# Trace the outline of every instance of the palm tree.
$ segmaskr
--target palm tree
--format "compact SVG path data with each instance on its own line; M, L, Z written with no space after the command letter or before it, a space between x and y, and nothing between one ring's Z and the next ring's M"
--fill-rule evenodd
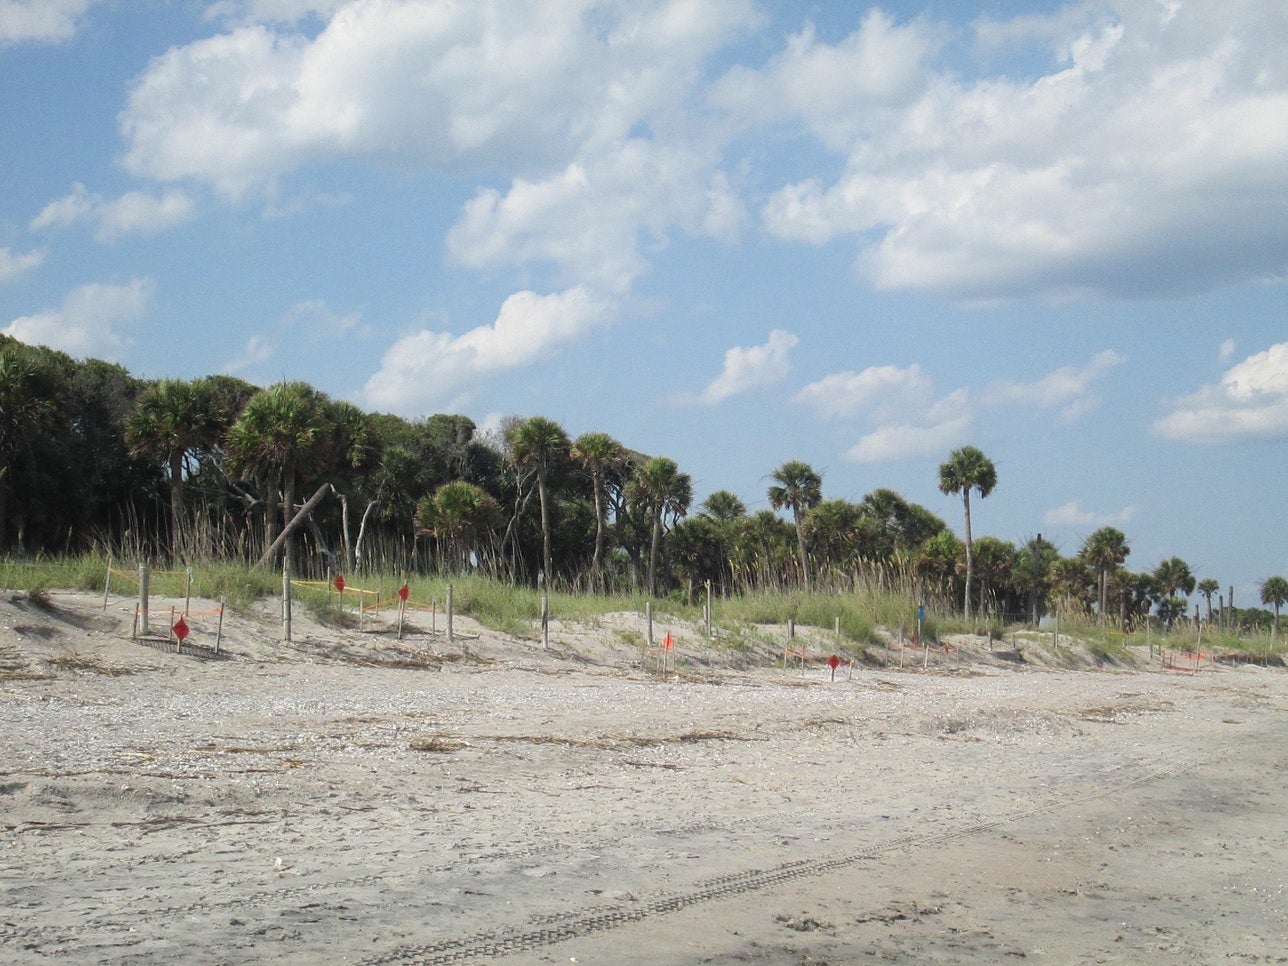
M807 462L792 460L781 465L771 476L775 483L768 488L768 496L771 507L776 511L787 507L791 509L797 536L799 559L803 583L807 591L810 586L810 575L808 561L808 551L803 521L804 512L821 502L821 477Z
M247 402L240 416L228 432L226 447L232 469L255 477L262 485L266 507L265 547L270 547L275 533L277 488L280 483L283 526L289 523L294 513L295 494L298 478L319 466L327 455L327 398L304 381L275 384L259 392ZM289 541L283 551L289 560L290 545Z
M4 545L7 523L7 499L10 482L8 478L14 457L39 435L53 430L66 390L66 382L52 365L20 343L12 342L0 348L0 549Z
M1112 526L1105 526L1092 533L1085 541L1080 553L1083 559L1095 570L1097 577L1099 614L1103 622L1106 613L1110 574L1123 563L1130 553L1130 548L1123 533Z
M450 559L457 570L463 570L472 552L478 557L479 537L493 533L499 521L500 510L496 500L475 484L459 480L442 484L433 495L423 498L416 510L416 521L421 530L439 540L440 554Z
M164 379L151 385L140 396L126 423L126 439L132 455L159 458L167 468L170 486L171 532L171 553L178 551L182 535L184 503L184 480L187 460L194 451L213 448L228 427L228 417L214 386L204 378L190 381Z
M1281 576L1274 576L1267 578L1260 586L1260 599L1263 604L1274 606L1273 636L1277 637L1279 624L1280 611L1283 605L1288 603L1288 580Z
M1174 556L1161 562L1155 569L1153 574L1159 594L1165 598L1177 596L1180 591L1186 598L1195 591L1196 581L1188 565L1181 558Z
M970 490L975 490L981 498L986 498L993 490L998 479L995 465L975 446L964 446L954 451L939 468L939 489L946 494L962 494L964 508L966 560L964 599L964 610L967 620L971 615L971 592L973 560L970 500Z
M601 432L589 432L579 436L572 445L572 457L591 473L596 521L596 534L590 574L590 585L593 590L602 590L602 570L606 525L606 513L604 505L605 471L623 458L622 444L608 434Z
M701 506L701 514L711 521L713 532L715 536L722 595L728 595L730 589L727 581L732 578L732 570L730 558L730 548L736 539L738 526L746 518L746 506L735 494L726 490L718 490L711 493Z
M1066 608L1076 606L1079 611L1086 612L1090 607L1089 595L1097 577L1089 571L1089 565L1085 558L1078 556L1072 557L1059 557L1052 562L1050 571L1051 593L1056 602L1057 615Z
M830 569L839 573L852 573L857 566L859 545L858 537L862 516L859 506L846 500L837 498L821 501L805 513L804 526L813 560L821 575Z
M991 595L994 605L1004 601L1007 596L1008 586L1012 579L1019 552L1013 544L991 536L982 536L975 545L973 555L978 585L977 595L980 614L986 614L988 609L987 602Z
M681 473L673 460L665 457L653 457L638 467L629 484L630 500L645 510L651 521L651 538L646 587L650 596L656 596L657 566L663 528L663 519L668 515L675 519L685 515L692 500L692 482L688 474Z
M571 444L565 431L559 424L545 417L534 416L513 427L508 440L512 458L517 467L533 469L537 482L543 542L542 572L547 588L553 576L547 487L550 471L570 455Z
M1059 557L1056 546L1039 534L1020 547L1013 571L1013 580L1017 589L1025 595L1030 619L1035 626L1039 623L1045 604L1045 598L1052 588L1052 570Z
M1212 600L1213 595L1218 594L1220 586L1218 581L1213 578L1205 578L1198 582L1196 586L1197 592L1205 598L1207 619L1208 623L1211 623L1213 619Z

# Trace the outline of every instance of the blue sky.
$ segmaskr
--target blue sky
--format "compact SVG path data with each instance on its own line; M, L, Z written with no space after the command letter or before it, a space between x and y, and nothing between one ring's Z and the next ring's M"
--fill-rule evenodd
M669 2L451 3L402 0L0 0L0 330L26 341L120 362L145 378L229 372L259 384L298 378L365 408L412 417L453 410L487 428L504 415L549 415L572 433L605 430L635 449L675 457L702 496L722 487L763 508L768 474L785 459L806 459L823 473L825 496L855 499L890 486L960 527L960 502L937 492L936 467L954 447L972 442L996 461L1000 483L975 509L976 531L1019 542L1039 532L1070 554L1101 524L1126 532L1137 571L1175 553L1251 605L1259 581L1288 567L1288 6L1261 1L1132 0L846 3Z

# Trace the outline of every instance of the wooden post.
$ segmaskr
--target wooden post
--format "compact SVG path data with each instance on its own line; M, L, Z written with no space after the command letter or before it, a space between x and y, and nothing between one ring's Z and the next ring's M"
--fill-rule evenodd
M192 567L186 567L186 592L184 614L186 616L190 615L190 607L192 588L194 573Z
M403 630L406 602L400 598L398 610L398 625L397 638L400 642L403 638Z
M839 648L841 641L841 636L840 619L838 615L834 620L835 630L834 628L836 646Z
M653 606L651 600L646 603L646 622L647 632L646 636L648 649L652 649L654 646L653 623Z
M139 628L138 632L140 636L146 636L149 632L148 598L149 594L149 568L145 562L140 562L139 567Z
M282 573L283 589L282 594L283 600L282 607L283 635L282 640L287 643L292 643L292 614L291 581L288 561L284 560Z
M215 654L219 653L221 641L224 610L226 606L226 598L220 597L220 608L218 616L217 633L215 645Z
M542 631L543 649L549 650L549 602L547 594L543 594L541 600L541 623Z
M110 586L110 581L113 559L109 553L105 581L103 605L103 611L105 614L108 604L108 597Z
M170 621L167 627L167 638L174 638L177 653L181 652L181 642L174 630L175 620L175 609L172 605Z
M789 641L794 640L795 634L795 623L794 618L789 618L788 623L788 637Z
M706 635L709 640L712 636L712 583L709 579L706 583L706 612L705 616L706 630Z
M449 644L454 642L454 611L453 588L450 583L447 588L446 603L447 636Z

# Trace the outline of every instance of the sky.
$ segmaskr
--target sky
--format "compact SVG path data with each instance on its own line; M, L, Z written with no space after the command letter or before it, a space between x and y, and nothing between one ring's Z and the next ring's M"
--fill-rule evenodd
M27 342L120 363L145 379L228 373L261 385L297 378L366 409L410 417L463 412L485 430L506 416L548 415L573 435L604 430L638 451L672 457L693 479L697 500L724 488L761 510L774 468L800 458L822 473L824 497L853 500L889 486L962 529L960 499L938 492L937 467L959 445L978 445L997 465L997 488L972 506L974 531L1019 543L1040 533L1069 555L1104 524L1126 533L1134 571L1176 554L1252 606L1263 578L1288 571L1288 3L1259 0L892 0L883 4L749 0L561 0L551 3L412 0L0 0L0 331Z

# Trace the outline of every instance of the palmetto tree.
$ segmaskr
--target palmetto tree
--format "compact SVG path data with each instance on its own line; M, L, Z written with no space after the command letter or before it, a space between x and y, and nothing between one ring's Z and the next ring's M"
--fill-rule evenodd
M187 460L194 451L212 450L228 427L228 415L214 385L204 379L188 381L166 379L151 385L140 396L126 422L126 440L133 455L160 459L167 468L170 486L171 540L172 553L178 549L182 535L184 508L184 480Z
M990 593L995 603L1005 596L1005 591L1013 576L1018 554L1017 548L1013 544L991 536L983 536L976 542L973 553L975 572L978 579L977 597L980 613L986 613Z
M803 584L807 590L810 586L810 574L808 560L808 549L804 525L804 513L821 502L821 477L807 462L792 460L784 463L770 475L775 482L769 486L767 493L770 504L774 510L791 509L797 537L799 560Z
M1272 606L1274 611L1273 635L1277 637L1279 625L1280 610L1288 601L1288 580L1281 576L1271 576L1260 585L1260 599L1263 604Z
M15 456L39 434L50 431L56 423L60 405L66 392L66 382L55 368L20 344L10 343L0 348L0 549L4 544L7 522L8 476Z
M301 475L312 471L325 461L330 446L326 432L328 398L303 381L275 384L259 392L247 402L239 418L228 431L226 447L231 468L261 481L266 505L265 545L269 547L276 532L276 493L280 484L283 524L288 524L293 515L297 481ZM289 554L289 541L285 552Z
M1111 574L1123 564L1130 552L1130 548L1123 533L1112 526L1105 526L1092 533L1085 541L1080 554L1097 575L1098 598L1098 608L1102 621L1105 615L1108 601L1109 579Z
M1205 598L1206 604L1206 612L1207 620L1210 624L1213 620L1212 597L1218 593L1220 586L1218 581L1213 578L1205 578L1197 583L1196 588L1197 592Z
M1039 534L1026 542L1019 550L1013 571L1013 580L1017 589L1023 593L1027 602L1030 619L1036 625L1040 622L1046 596L1052 588L1052 570L1059 558L1056 546Z
M591 475L596 521L596 534L590 574L591 589L602 590L602 570L606 530L605 485L605 471L622 460L624 450L621 443L608 434L601 432L589 432L579 436L572 445L572 455Z
M728 579L732 577L732 571L730 559L730 549L736 540L739 527L746 517L746 505L733 493L726 490L718 490L711 493L701 505L701 514L710 520L712 531L716 539L716 548L722 595L729 592Z
M1155 568L1153 575L1160 597L1167 598L1181 594L1187 597L1195 591L1196 581L1189 566L1181 558L1174 556L1164 560Z
M451 481L440 486L433 495L423 498L417 508L416 522L423 532L430 534L438 540L441 555L451 560L456 569L463 570L472 553L483 549L479 540L493 534L500 520L500 509L496 500L477 485L466 481Z
M995 465L975 446L964 446L951 453L947 461L940 465L938 473L940 491L946 494L961 494L964 508L966 563L964 598L964 612L967 619L971 617L971 593L973 562L970 496L972 489L985 499L993 490L998 479Z
M653 457L637 468L628 485L630 501L643 509L651 521L651 536L648 571L646 577L646 587L650 596L656 596L658 563L664 518L668 516L677 519L686 513L692 500L692 482L688 474L680 472L676 463L667 457Z
M534 416L514 426L508 440L512 459L517 467L529 469L535 473L537 483L543 541L542 570L547 587L552 579L551 531L548 504L548 481L551 470L569 457L571 445L567 434L559 424L545 417Z

